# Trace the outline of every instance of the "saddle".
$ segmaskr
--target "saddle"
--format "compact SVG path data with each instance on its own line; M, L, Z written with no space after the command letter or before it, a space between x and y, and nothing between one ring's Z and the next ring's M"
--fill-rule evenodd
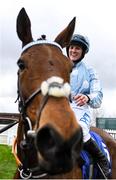
M99 179L101 176L103 179L103 176L99 166L99 164L95 163L92 156L87 152L87 151L83 150L82 149L81 156L83 163L81 167L82 169L83 179ZM109 172L111 172L111 161L109 152L107 147L105 143L101 137L96 133L92 131L90 131L91 136L95 141L102 151L106 156L108 158L109 166Z

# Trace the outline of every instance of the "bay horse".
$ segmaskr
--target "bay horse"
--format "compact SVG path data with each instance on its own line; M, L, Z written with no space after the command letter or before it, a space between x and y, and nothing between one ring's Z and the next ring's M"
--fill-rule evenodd
M62 52L62 48L66 47L69 43L74 31L76 18L74 17L65 29L59 33L53 42L47 41L43 35L39 41L34 41L32 36L30 20L24 8L22 8L19 13L17 19L17 34L22 43L22 53L17 63L19 67L18 74L18 95L20 118L17 133L17 137L14 143L13 150L18 166L14 179L37 179L41 178L50 179L82 179L82 174L80 162L80 155L83 145L83 136L82 129L78 123L74 114L70 106L69 100L70 92L69 78L72 67L72 63ZM112 161L116 158L115 154L116 144L114 140L111 137L109 141L109 135L99 130L98 132L104 139L110 150ZM113 161L112 177L116 179L115 169L116 165ZM97 128L93 130L97 132ZM15 149L18 151L16 155Z

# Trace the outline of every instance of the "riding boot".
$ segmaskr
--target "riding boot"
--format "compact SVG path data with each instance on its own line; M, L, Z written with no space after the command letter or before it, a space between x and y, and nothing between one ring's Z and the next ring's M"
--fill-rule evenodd
M84 144L84 150L85 150L91 154L93 158L94 161L98 163L103 172L107 179L108 177L109 179L109 174L110 176L109 171L109 165L108 160L107 158L99 148L95 141L91 138L85 143Z

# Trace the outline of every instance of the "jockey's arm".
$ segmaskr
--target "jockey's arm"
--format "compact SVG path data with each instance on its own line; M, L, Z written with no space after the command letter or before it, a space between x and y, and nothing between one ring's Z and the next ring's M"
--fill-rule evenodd
M102 87L101 89L100 81L97 74L93 69L89 69L90 77L90 93L86 95L89 97L88 105L89 103L90 107L94 108L98 108L100 107L102 102L103 96Z

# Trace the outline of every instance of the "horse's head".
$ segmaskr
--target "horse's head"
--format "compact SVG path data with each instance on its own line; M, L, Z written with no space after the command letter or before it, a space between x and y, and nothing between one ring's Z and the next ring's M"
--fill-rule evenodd
M37 155L37 160L34 161L37 167L37 162L44 170L55 173L62 171L66 171L72 168L75 160L79 155L82 143L82 132L81 128L77 122L73 112L71 109L68 97L70 93L70 87L68 83L72 65L71 61L62 53L62 48L66 47L69 43L74 30L75 24L75 18L71 21L67 27L55 38L54 42L51 42L44 40L33 41L31 30L31 25L30 20L24 8L19 12L17 19L17 33L19 38L22 42L23 49L20 57L17 63L19 67L18 76L19 103L22 119L21 123L23 124L18 132L19 135L22 131L26 138L21 138L26 140L26 143L32 144L32 149L28 150L31 151L33 148ZM25 146L25 145L21 142L21 146ZM34 165L31 164L30 167Z

